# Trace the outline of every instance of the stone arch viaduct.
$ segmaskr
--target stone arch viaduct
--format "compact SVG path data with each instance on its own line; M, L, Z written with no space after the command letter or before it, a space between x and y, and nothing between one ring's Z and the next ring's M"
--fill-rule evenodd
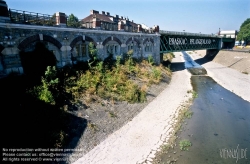
M1 56L0 71L4 72L8 74L12 72L23 73L23 69L19 54L23 51L31 51L34 47L34 43L39 42L45 42L48 49L55 55L57 62L57 67L62 67L66 65L71 65L80 61L86 61L89 59L88 46L89 42L92 42L98 50L97 58L103 59L107 58L110 53L112 53L114 57L118 55L122 55L132 48L133 50L133 56L137 58L140 57L146 58L150 55L152 55L158 64L160 61L160 40L159 34L135 33L115 31L92 30L88 29L79 29L59 27L49 27L29 25L20 24L0 23L0 48ZM38 60L33 62L39 62Z

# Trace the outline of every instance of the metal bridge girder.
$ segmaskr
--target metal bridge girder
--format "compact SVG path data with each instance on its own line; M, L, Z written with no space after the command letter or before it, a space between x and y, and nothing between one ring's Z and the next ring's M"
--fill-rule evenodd
M161 34L160 39L160 53L172 52L181 51L195 50L206 49L219 49L221 41L221 38L216 36L212 36L201 34L194 35L190 35L182 33L171 34L167 33L159 33Z

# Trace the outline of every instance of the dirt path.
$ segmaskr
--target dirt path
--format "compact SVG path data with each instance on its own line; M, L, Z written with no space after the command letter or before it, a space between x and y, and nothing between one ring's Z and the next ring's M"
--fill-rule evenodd
M86 154L73 163L78 164L99 163L103 164L118 163L141 163L146 160L151 162L154 157L156 152L166 139L168 139L169 134L172 130L173 118L176 117L178 109L181 105L183 103L188 100L192 96L187 94L187 91L192 89L190 82L190 74L185 70L181 70L173 73L172 79L169 85L151 102L135 117L125 125L116 131ZM176 58L172 62L183 62L182 53L175 53Z

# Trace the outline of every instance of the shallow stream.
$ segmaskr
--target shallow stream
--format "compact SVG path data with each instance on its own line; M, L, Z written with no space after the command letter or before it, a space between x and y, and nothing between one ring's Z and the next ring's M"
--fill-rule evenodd
M214 81L211 77L203 75L193 76L192 75L191 80L194 91L198 93L198 97L194 99L193 103L190 109L193 113L192 119L187 119L183 125L180 132L177 135L179 136L176 142L176 146L168 151L168 153L162 155L160 160L165 163L188 164L231 164L235 163L244 164L250 164L250 102L244 100L232 92L227 90ZM192 144L188 151L181 151L180 149L179 142L184 139L189 140Z

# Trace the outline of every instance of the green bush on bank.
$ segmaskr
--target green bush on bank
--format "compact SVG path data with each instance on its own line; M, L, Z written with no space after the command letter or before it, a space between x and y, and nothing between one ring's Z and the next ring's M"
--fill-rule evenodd
M44 75L41 79L41 84L28 91L39 100L48 104L51 108L48 109L61 109L59 110L44 110L46 117L41 116L41 119L52 120L56 119L58 124L49 131L47 135L51 140L52 145L56 147L63 147L67 139L65 128L67 126L65 122L66 118L65 113L66 109L61 107L65 105L68 106L68 103L82 102L87 105L92 102L98 99L107 99L113 101L115 100L120 101L126 101L132 103L142 102L146 101L147 90L150 85L159 83L163 78L171 76L171 72L169 69L162 66L158 66L154 65L154 61L151 55L147 60L142 60L139 62L132 58L133 51L129 51L126 55L126 57L118 56L116 60L109 60L108 62L102 61L98 61L96 57L96 52L92 46L91 55L94 58L86 63L82 63L76 67L65 67L59 70L54 67L48 66ZM115 116L111 114L112 117Z
M109 99L121 101L127 101L131 103L142 102L146 101L146 97L147 87L152 84L156 84L160 82L165 76L170 76L171 74L170 70L166 69L162 66L155 66L154 61L152 56L148 56L148 60L143 60L139 62L132 58L133 51L131 50L125 55L128 56L124 59L120 56L117 57L116 62L115 60L110 67L110 61L108 64L102 61L97 62L96 58L89 63L89 69L84 72L78 70L70 76L71 75L64 76L65 79L59 79L62 81L59 81L58 74L59 74L55 67L48 67L44 77L42 77L42 83L40 86L36 86L33 91L38 98L38 99L50 104L56 104L55 100L58 98L59 88L63 88L62 90L66 92L72 100L83 99L85 103L90 103L94 99L93 97L97 96L105 99ZM91 55L95 57L96 52L92 47ZM93 65L93 61L95 61L95 65Z

